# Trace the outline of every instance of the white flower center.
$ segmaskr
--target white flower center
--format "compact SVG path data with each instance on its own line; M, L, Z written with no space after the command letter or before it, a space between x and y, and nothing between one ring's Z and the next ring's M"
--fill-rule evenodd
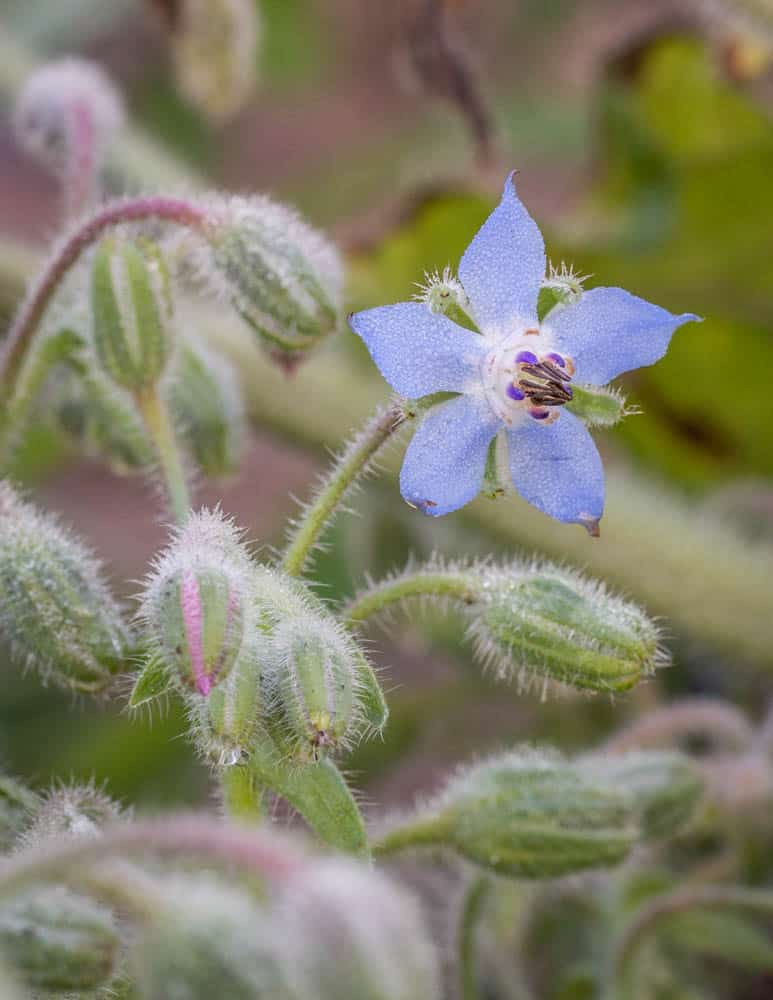
M509 427L527 417L550 423L559 418L559 407L572 399L571 378L574 371L574 364L571 358L553 349L547 336L536 328L520 329L493 346L484 359L481 370L483 387L486 398L495 413Z

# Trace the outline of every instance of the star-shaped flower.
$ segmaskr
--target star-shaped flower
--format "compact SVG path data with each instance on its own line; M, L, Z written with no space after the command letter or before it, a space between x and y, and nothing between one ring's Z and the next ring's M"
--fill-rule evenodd
M558 521L580 523L596 535L604 504L604 476L598 451L584 423L564 406L572 399L572 384L602 386L622 372L652 364L665 354L672 334L681 324L699 318L692 314L674 315L619 288L594 288L551 310L540 324L537 315L538 296L545 280L546 260L542 234L517 197L512 173L505 183L502 199L464 253L458 271L467 310L479 333L458 325L421 302L407 302L363 311L349 317L352 329L362 338L384 377L399 394L413 399L444 391L459 394L428 409L406 452L400 480L404 500L433 517L456 510L476 497L481 490L490 443L501 432L506 441L508 472L517 491L529 502Z

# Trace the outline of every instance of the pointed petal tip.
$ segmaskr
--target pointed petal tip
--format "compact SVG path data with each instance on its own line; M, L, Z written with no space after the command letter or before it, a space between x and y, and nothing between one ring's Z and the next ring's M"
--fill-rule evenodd
M592 515L580 515L578 518L578 523L582 525L586 530L591 538L600 538L600 518L593 517Z

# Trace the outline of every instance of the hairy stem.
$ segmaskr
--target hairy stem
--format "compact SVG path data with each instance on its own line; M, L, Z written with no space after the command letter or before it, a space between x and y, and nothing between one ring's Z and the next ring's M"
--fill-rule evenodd
M397 578L375 584L358 595L342 612L343 619L350 625L358 623L378 614L386 608L409 598L426 596L449 597L468 605L476 602L479 596L475 586L475 581L469 574L440 570L408 573Z
M378 411L375 415L337 459L331 471L323 482L314 500L302 515L291 536L281 563L282 568L288 575L295 576L301 575L312 551L325 528L353 485L368 469L374 458L399 427L403 419L403 410L401 404L395 403Z
M206 228L207 220L205 213L187 200L163 196L151 196L122 200L108 204L79 226L58 246L25 298L7 335L0 360L0 398L7 399L11 396L18 372L46 310L61 283L86 250L107 230L123 223L155 219L202 231Z
M446 824L438 818L433 816L418 819L410 823L396 826L371 845L371 850L374 857L386 857L422 846L438 846L444 842L446 830Z
M480 1000L482 995L480 987L480 972L477 959L478 952L477 943L479 925L492 884L491 880L486 874L473 879L466 889L461 911L458 933L458 953L461 1000Z
M260 823L263 818L263 809L262 805L263 789L253 771L243 764L222 769L220 777L220 786L225 812L230 819L253 825Z
M182 525L185 521L192 506L180 447L166 402L159 393L156 386L136 394L135 398L144 422L158 454L159 464L169 499L171 510L177 524Z
M690 735L706 735L717 745L740 751L749 746L755 735L753 726L743 712L731 704L720 699L705 697L695 697L680 700L669 705L660 707L631 723L612 736L605 746L605 750L610 753L619 753L644 747L660 747L683 740Z
M200 855L225 865L234 865L271 882L280 882L292 877L306 864L298 853L266 832L230 826L213 819L184 815L160 819L152 819L105 828L101 837L60 841L52 845L44 843L20 852L0 862L0 899L10 897L31 886L45 882L69 881L78 868L90 869L104 859L127 854L153 853L177 856Z
M752 911L768 917L773 915L773 895L770 891L750 889L739 887L719 887L701 886L678 889L653 900L638 912L623 931L613 951L607 974L605 996L610 1000L626 995L624 987L640 946L660 920L676 914L695 909L731 909Z

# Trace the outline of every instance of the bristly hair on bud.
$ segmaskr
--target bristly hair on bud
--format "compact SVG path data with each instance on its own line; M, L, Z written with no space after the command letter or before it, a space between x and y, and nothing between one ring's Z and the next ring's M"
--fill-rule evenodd
M477 654L501 678L516 678L521 685L555 680L580 689L612 693L625 691L666 663L667 655L660 649L658 628L639 607L610 593L602 582L590 580L571 570L548 564L484 566L480 568L481 590L480 601L470 607L470 633L474 640Z
M441 273L437 270L425 273L425 281L418 285L419 291L414 295L414 299L424 303L432 313L447 315L454 320L461 321L462 325L470 325L471 321L469 317L470 307L469 299L460 281L447 265Z
M582 296L584 290L583 285L593 275L582 275L574 271L573 267L568 266L563 261L559 269L550 263L548 276L542 282L538 299L537 312L541 323L553 309L577 303Z
M231 304L271 351L288 364L298 360L324 337L337 329L340 321L343 287L343 263L335 246L321 233L305 222L296 211L265 196L240 197L212 194L201 200L207 219L203 240L186 234L186 245L192 249L186 260L204 289Z
M68 58L43 65L29 76L19 97L14 116L15 133L22 148L40 163L61 182L67 217L76 216L98 199L100 175L110 143L122 125L124 116L121 98L112 83L97 65L84 60Z
M58 784L38 798L32 821L22 834L19 842L21 846L30 847L65 837L95 837L100 835L101 828L131 816L92 781L84 784Z
M483 760L452 775L441 795L418 810L417 815L392 829L374 849L381 855L424 845L446 846L476 864L504 876L520 878L552 878L585 870L612 866L624 860L639 837L635 811L629 797L609 783L594 779L556 752L522 747Z
M0 634L16 660L24 667L36 670L42 678L74 691L98 692L106 688L116 673L123 669L131 650L131 637L118 605L104 581L100 565L93 555L51 516L40 512L20 498L6 481L0 484Z
M161 665L171 685L182 691L194 690L205 697L227 676L241 652L244 637L255 627L251 617L253 610L252 564L238 528L218 510L203 510L189 517L184 525L176 530L168 547L156 558L142 593L138 619L142 635L147 644L148 663Z
M178 84L184 96L206 116L218 122L225 121L239 112L250 98L255 86L261 28L258 8L255 0L151 0L152 5L160 11L170 34L172 52Z

